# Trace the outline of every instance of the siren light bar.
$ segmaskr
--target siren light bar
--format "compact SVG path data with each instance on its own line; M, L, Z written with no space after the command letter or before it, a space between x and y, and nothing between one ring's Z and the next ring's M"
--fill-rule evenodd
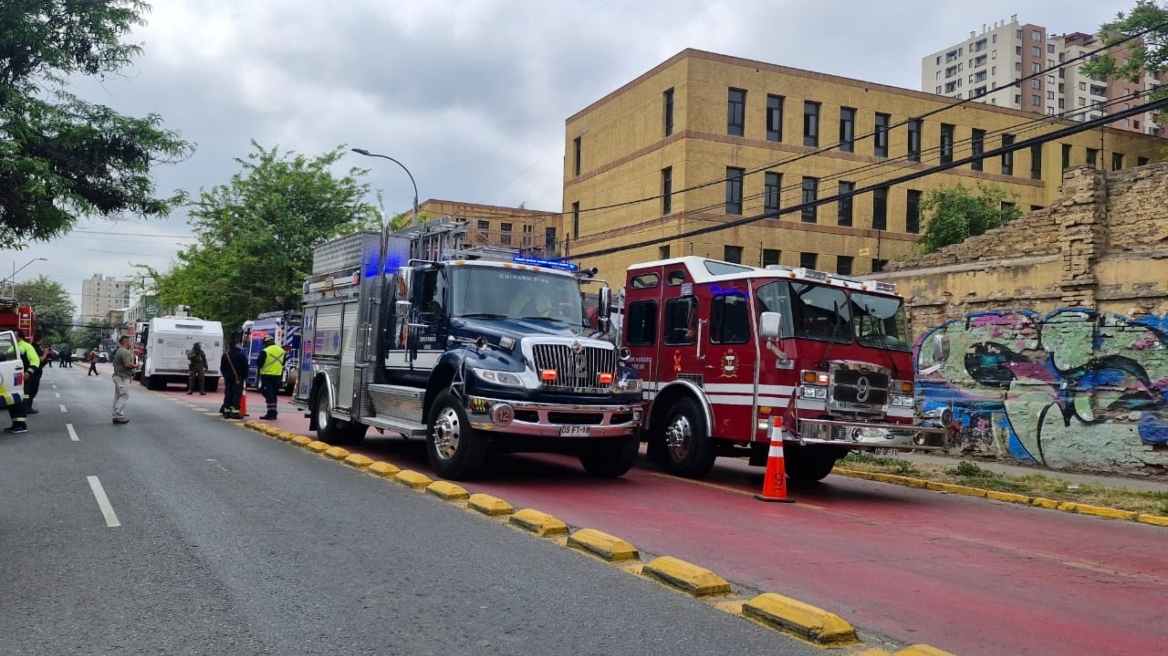
M514 256L512 259L513 263L537 266L556 269L572 272L578 271L578 266L569 262L556 260L547 260L522 256Z

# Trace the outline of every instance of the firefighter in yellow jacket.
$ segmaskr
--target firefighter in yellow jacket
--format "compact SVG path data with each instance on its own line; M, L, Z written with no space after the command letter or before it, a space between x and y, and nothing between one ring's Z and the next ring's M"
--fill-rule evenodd
M13 425L3 430L7 433L27 433L27 412L31 402L30 394L35 396L36 389L39 385L41 360L36 348L26 340L26 335L22 329L16 329L15 333L18 339L17 349L24 366L25 397L23 401L9 406L9 413Z
M257 366L261 392L267 404L267 412L259 419L266 420L273 420L277 418L277 393L281 384L283 369L286 353L280 346L276 345L273 337L269 336L263 339L264 347L257 358Z

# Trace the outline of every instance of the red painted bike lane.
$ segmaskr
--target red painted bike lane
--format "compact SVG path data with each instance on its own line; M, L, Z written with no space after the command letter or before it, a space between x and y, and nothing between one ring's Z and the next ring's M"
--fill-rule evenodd
M905 642L924 642L964 656L1006 654L1121 655L1162 653L1168 636L1168 533L1165 529L832 476L820 485L793 491L797 504L764 504L751 498L761 485L761 470L722 458L709 479L693 482L668 476L643 463L620 480L600 480L587 476L572 458L541 456L498 456L486 478L466 484L473 491L497 495L520 507L532 507L553 514L573 526L590 527L618 535L648 553L672 555L698 564L744 586L785 594L836 612L859 627ZM422 444L371 434L355 451L429 474ZM280 427L312 437L301 414L281 408Z

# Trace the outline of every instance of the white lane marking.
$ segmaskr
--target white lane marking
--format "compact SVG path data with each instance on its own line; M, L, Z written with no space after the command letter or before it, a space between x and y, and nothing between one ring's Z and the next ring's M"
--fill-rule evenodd
M60 411L63 413L67 413L67 409L65 405L60 405Z
M121 526L120 522L117 517L98 477L94 476L88 476L87 479L99 506L106 521L107 527L117 527Z
M60 393L58 392L54 394L56 398L60 398Z
M58 388L56 384L53 384L52 387L53 389L57 389Z
M71 441L79 441L79 438L75 430L73 425L71 423L67 423L66 425Z

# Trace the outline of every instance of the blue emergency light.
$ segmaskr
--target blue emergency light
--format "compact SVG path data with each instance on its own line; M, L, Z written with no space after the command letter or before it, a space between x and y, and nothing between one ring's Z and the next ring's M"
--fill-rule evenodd
M520 256L514 256L512 261L515 263L556 269L573 272L577 270L578 266L567 261L549 260Z

